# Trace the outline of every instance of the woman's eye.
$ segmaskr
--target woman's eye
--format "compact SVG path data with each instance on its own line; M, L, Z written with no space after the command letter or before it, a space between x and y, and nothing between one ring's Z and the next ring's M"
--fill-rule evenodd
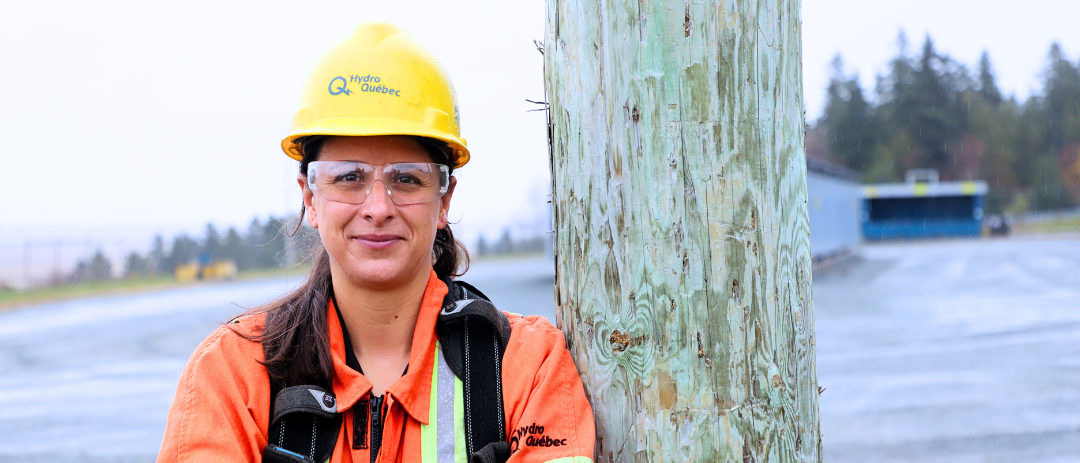
M334 183L354 183L362 181L362 177L356 172L351 172L339 175L334 179Z
M417 177L413 175L405 174L399 174L395 179L395 183L411 185L421 185L422 181Z

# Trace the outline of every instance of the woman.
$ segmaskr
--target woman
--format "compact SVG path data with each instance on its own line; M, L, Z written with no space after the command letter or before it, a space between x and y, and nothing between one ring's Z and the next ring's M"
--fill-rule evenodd
M319 233L324 249L315 260L308 282L284 298L238 318L215 331L196 350L185 369L172 404L159 461L278 461L387 462L499 461L525 462L592 462L594 433L591 409L561 333L541 317L497 313L481 300L480 292L452 280L467 257L449 229L447 214L456 184L452 171L468 162L470 154L459 132L456 101L448 76L432 55L404 32L389 24L364 24L317 64L304 90L291 134L281 143L287 154L300 161L298 181L304 200L302 215Z

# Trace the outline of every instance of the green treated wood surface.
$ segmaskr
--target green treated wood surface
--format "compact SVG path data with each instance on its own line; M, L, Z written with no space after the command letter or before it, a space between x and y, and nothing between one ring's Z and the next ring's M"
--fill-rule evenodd
M597 427L597 461L821 461L811 284L811 266L805 168L799 0L778 0L705 2L694 0L547 0L545 75L548 92L555 238L557 316L593 404Z

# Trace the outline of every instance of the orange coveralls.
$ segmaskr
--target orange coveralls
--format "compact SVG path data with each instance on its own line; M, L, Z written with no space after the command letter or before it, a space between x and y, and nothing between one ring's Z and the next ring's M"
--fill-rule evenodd
M193 353L183 373L170 408L165 436L157 462L259 462L268 438L270 390L261 344L243 339L224 326L213 332ZM509 314L511 334L502 365L502 384L508 436L513 451L509 462L591 463L595 436L593 416L580 379L561 333L543 317ZM421 463L421 426L428 424L432 397L432 378L436 356L436 320L448 288L431 272L415 328L408 371L386 391L387 410L378 462ZM369 380L346 364L343 331L331 301L327 318L335 376L331 385L344 420L330 462L371 462L368 448L352 449L353 414L350 409L372 389ZM265 315L246 316L230 326L247 335L260 332Z

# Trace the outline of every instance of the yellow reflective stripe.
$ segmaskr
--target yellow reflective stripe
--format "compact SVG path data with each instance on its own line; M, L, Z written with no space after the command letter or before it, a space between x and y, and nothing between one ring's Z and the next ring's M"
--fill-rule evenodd
M430 397L429 404L429 419L428 424L421 424L421 439L422 463L437 463L437 434L438 412L438 353L439 351L438 342L436 342L436 355L434 355Z
M463 395L463 381L455 376L454 409L454 418L455 448L454 457L455 463L468 463L468 456L466 455L464 406Z
M544 463L593 463L593 460L591 458L578 456L579 457L569 457L561 458L553 460L549 460Z

